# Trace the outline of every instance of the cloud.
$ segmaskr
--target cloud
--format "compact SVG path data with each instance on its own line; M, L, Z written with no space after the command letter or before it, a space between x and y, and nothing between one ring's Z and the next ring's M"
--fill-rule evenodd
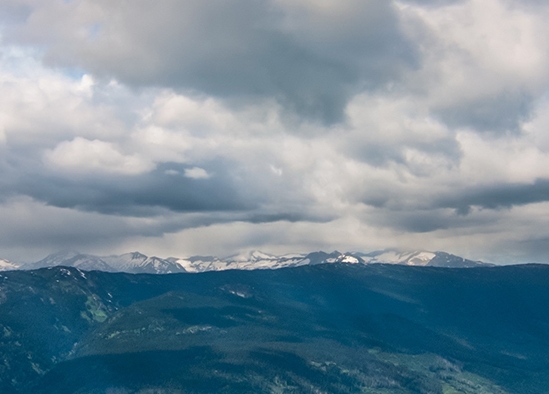
M411 74L411 82L416 89L428 92L431 112L452 127L467 127L479 131L488 131L496 133L518 132L522 122L528 119L536 97L543 93L548 80L547 67L549 63L548 41L544 38L546 7L534 11L523 6L523 2L491 0L455 1L443 7L425 8L415 1L416 6L404 7L403 11L407 18L408 31L423 41L423 66L420 72Z
M32 12L32 7L29 5L17 0L4 0L0 5L0 22L5 24L16 23L20 23L24 21Z
M0 207L0 248L5 256L13 256L14 260L35 261L42 258L53 250L59 250L70 247L84 251L115 247L121 240L144 233L146 227L150 232L150 225L136 220L106 215L100 215L64 208L51 207L26 197L19 197L6 200Z
M196 179L185 176L175 176L166 174L166 170L173 169L184 173L179 164L173 163L161 165L155 170L141 174L109 172L87 177L68 177L61 175L33 173L14 181L10 188L52 206L119 215L138 216L152 216L163 213L163 210L178 212L190 212L213 211L240 210L252 207L257 203L248 200L244 194L238 191L230 176L217 165L215 172L221 175L211 179Z
M414 168L419 172L425 172L430 167L429 171L439 171L440 167L446 167L458 162L462 155L459 145L452 130L445 123L430 115L428 106L414 97L404 97L392 94L380 94L370 95L364 94L355 97L349 104L347 110L351 127L343 131L338 142L341 148L359 160L377 167L384 166L392 162L407 163L409 168ZM419 166L413 163L422 162Z
M360 3L349 1L334 3L322 12L308 2L259 1L251 3L243 0L218 0L207 2L164 0L153 3L146 1L119 3L82 0L74 2L33 3L33 11L24 24L9 31L8 37L12 40L41 44L45 49L45 60L51 65L83 68L99 76L115 79L134 86L160 86L176 88L186 92L197 92L238 102L240 100L275 99L287 110L309 118L331 123L343 120L345 104L358 89L379 87L398 77L405 70L418 64L414 46L400 31L398 18L392 5L386 1L376 0Z
M25 236L36 245L33 255L67 246L123 252L145 246L154 254L227 253L246 246L280 252L332 249L365 250L396 246L444 250L475 259L486 257L508 262L541 255L540 244L547 234L549 179L549 37L547 25L549 6L541 1L487 0L403 1L218 0L203 2L169 0L132 2L8 0L0 4L0 173L0 251L25 256Z
M450 5L463 2L463 0L404 0L401 2L412 4L424 6L444 7Z
M135 155L125 155L121 153L110 143L98 140L91 141L83 138L78 137L70 141L65 141L60 143L52 150L45 151L44 159L46 164L60 170L70 173L96 173L117 174L136 175L151 171L155 167L152 163L142 159Z
M487 186L482 186L462 191L456 195L446 196L439 199L436 205L449 208L455 208L459 214L468 214L473 206L489 209L510 208L517 205L523 205L549 201L549 179L538 179L532 184L499 184Z
M447 124L452 127L466 127L480 131L504 132L508 131L519 132L521 124L529 119L533 105L533 101L529 95L521 92L503 92L492 97L485 97L473 100L449 107L436 109L435 113Z
M194 179L207 179L211 177L211 176L207 171L202 168L198 167L194 167L189 169L185 169L184 174L186 177Z

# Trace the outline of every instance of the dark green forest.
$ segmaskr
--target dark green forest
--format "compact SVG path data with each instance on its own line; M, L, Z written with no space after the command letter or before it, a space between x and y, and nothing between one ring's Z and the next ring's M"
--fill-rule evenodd
M549 386L549 266L530 265L460 269L382 265L326 264L276 270L234 271L163 275L88 272L63 267L2 273L0 277L0 393L97 393L116 394L143 393L419 393L428 394L490 393L543 394Z

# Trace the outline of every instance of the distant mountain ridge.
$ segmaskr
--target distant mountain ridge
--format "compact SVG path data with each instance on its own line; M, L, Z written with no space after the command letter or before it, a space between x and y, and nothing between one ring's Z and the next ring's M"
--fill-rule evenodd
M195 273L209 271L271 269L333 263L364 264L395 264L411 266L431 266L457 268L467 268L490 265L482 262L470 260L444 252L412 251L400 251L391 249L367 253L334 251L330 253L319 251L306 254L289 254L278 256L265 253L257 250L236 254L223 258L219 258L215 256L194 256L186 258L148 256L138 252L125 253L121 255L101 256L80 253L76 251L67 250L52 254L41 260L34 263L20 265L4 260L0 260L0 271L20 269L26 270L57 266L64 266L73 267L87 271L92 271L163 274L176 273Z
M4 259L0 259L0 271L6 271L19 269L19 265L16 264Z

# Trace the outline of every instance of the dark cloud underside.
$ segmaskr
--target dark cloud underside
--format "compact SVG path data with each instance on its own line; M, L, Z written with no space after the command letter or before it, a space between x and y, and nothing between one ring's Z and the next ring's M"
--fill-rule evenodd
M230 175L223 171L223 166L216 167L216 176L208 179L191 179L180 174L174 175L167 173L163 167L172 169L177 168L183 173L185 167L169 164L149 173L135 176L93 176L68 178L43 174L25 177L17 180L17 184L10 187L23 194L56 207L71 208L108 214L138 216L148 216L160 213L162 209L178 212L192 212L246 210L254 208L258 202L249 200L244 192L240 193Z
M549 201L549 179L537 179L533 184L520 184L516 183L506 184L501 184L490 186L481 186L457 192L453 195L441 198L436 203L436 207L455 208L459 214L468 214L472 206L488 209L509 208L529 204Z

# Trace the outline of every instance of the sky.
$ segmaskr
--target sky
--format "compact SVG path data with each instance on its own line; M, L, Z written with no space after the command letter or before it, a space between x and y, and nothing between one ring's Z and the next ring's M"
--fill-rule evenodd
M319 250L368 251L388 248L438 250L495 263L549 262L549 3L539 0L135 0L0 0L0 257L18 261L34 261L64 248L105 255L137 250L158 256L224 255L243 250L257 249L276 254Z

